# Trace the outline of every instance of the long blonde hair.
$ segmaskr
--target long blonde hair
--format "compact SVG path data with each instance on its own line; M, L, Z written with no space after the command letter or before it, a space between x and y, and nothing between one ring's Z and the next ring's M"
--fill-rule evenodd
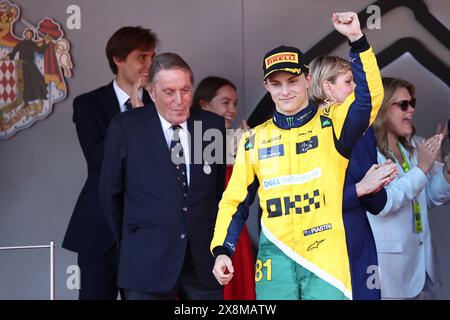
M373 124L377 141L377 145L381 153L388 159L395 161L395 159L391 149L388 144L386 123L387 117L387 112L393 101L393 98L396 92L400 88L405 88L413 98L415 95L415 89L414 85L407 81L399 78L384 77L382 80L384 89L384 98L378 114ZM411 153L414 149L410 141L412 136L412 135L409 137L397 137L399 142ZM412 131L415 131L414 126Z
M312 78L312 82L308 90L308 96L311 101L317 105L321 105L329 98L325 92L323 87L323 83L327 80L334 84L338 76L343 75L349 71L351 71L351 64L346 60L337 56L319 56L312 61L309 65L309 71Z

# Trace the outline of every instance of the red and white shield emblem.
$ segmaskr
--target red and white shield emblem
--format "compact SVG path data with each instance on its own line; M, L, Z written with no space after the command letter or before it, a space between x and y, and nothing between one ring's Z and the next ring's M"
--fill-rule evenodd
M64 33L59 23L48 17L40 20L36 26L21 17L20 22L26 25L21 38L13 33L13 25L20 20L20 7L8 1L0 1L0 140L9 138L19 131L29 127L37 121L44 119L52 112L54 104L65 99L67 92L65 78L71 77L72 63L70 53L70 44L64 37Z

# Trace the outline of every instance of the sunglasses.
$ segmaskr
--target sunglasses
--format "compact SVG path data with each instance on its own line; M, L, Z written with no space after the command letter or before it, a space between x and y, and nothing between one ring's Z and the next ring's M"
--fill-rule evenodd
M398 105L401 109L403 112L407 111L409 106L412 106L410 107L415 108L416 102L416 98L412 98L411 100L404 100L397 102L393 102L392 104Z

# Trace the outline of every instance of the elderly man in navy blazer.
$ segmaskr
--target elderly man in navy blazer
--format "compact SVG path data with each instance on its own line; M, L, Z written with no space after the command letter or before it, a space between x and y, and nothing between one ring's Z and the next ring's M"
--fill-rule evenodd
M165 53L156 56L149 71L149 84L147 89L156 108L137 108L113 118L107 133L99 190L101 203L120 248L118 286L125 289L126 299L153 300L176 299L223 299L222 289L211 273L215 258L209 253L209 244L212 238L219 201L224 190L225 175L224 152L224 118L200 109L191 110L193 77L191 69L181 57L173 53ZM210 129L213 139L203 139L205 132Z
M111 230L100 207L98 188L106 131L113 116L119 113L124 112L131 107L129 100L135 83L140 79L145 79L155 53L155 47L158 40L156 35L151 30L140 27L127 26L119 29L110 38L106 46L106 55L115 79L108 84L92 91L76 97L73 103L73 118L81 147L87 163L88 176L76 203L62 246L67 249L78 253L78 262L81 272L81 287L79 293L79 300L92 299L104 299L111 300L116 299L118 294L117 281L117 266L118 260L115 241ZM149 104L150 100L147 92L141 90L139 97Z

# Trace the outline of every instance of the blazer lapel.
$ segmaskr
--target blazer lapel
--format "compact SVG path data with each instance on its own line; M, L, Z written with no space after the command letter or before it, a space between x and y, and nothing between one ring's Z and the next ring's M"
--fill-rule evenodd
M153 105L153 102L150 97L146 89L143 89L143 95L142 100L145 106L148 104L152 103Z
M202 182L202 178L204 178L208 174L203 170L207 169L205 167L204 155L203 152L210 142L204 141L203 137L204 131L203 124L201 119L196 113L196 109L191 109L191 114L187 121L188 126L188 130L190 134L190 146L189 144L190 152L190 182L188 191L188 195L196 190L197 185ZM202 127L200 127L195 130L194 125L195 121L202 123ZM195 152L200 153L195 156Z
M151 155L152 162L156 169L162 176L163 179L172 190L176 193L181 194L180 188L177 186L175 169L170 157L170 153L168 148L158 115L154 108L145 108L145 115L140 124L142 125L139 129L142 139Z
M190 190L195 190L195 186L196 180L200 172L199 171L199 165L194 163L194 160L198 160L194 155L195 149L196 151L195 142L198 141L198 137L196 141L196 138L194 134L194 119L191 115L187 121L189 135L190 137L189 141L190 167L189 165L190 171L190 181L188 190L188 194L192 191ZM203 151L203 146L202 149Z
M115 91L114 92L113 82L112 82L105 87L105 93L102 98L103 99L103 103L107 117L110 119L117 114L120 113L120 108L118 100Z
M350 175L356 180L361 180L365 175L372 165L377 160L376 147L376 142L374 132L372 127L369 128L364 135L357 143L357 147L353 149L352 158L353 162L349 169Z

